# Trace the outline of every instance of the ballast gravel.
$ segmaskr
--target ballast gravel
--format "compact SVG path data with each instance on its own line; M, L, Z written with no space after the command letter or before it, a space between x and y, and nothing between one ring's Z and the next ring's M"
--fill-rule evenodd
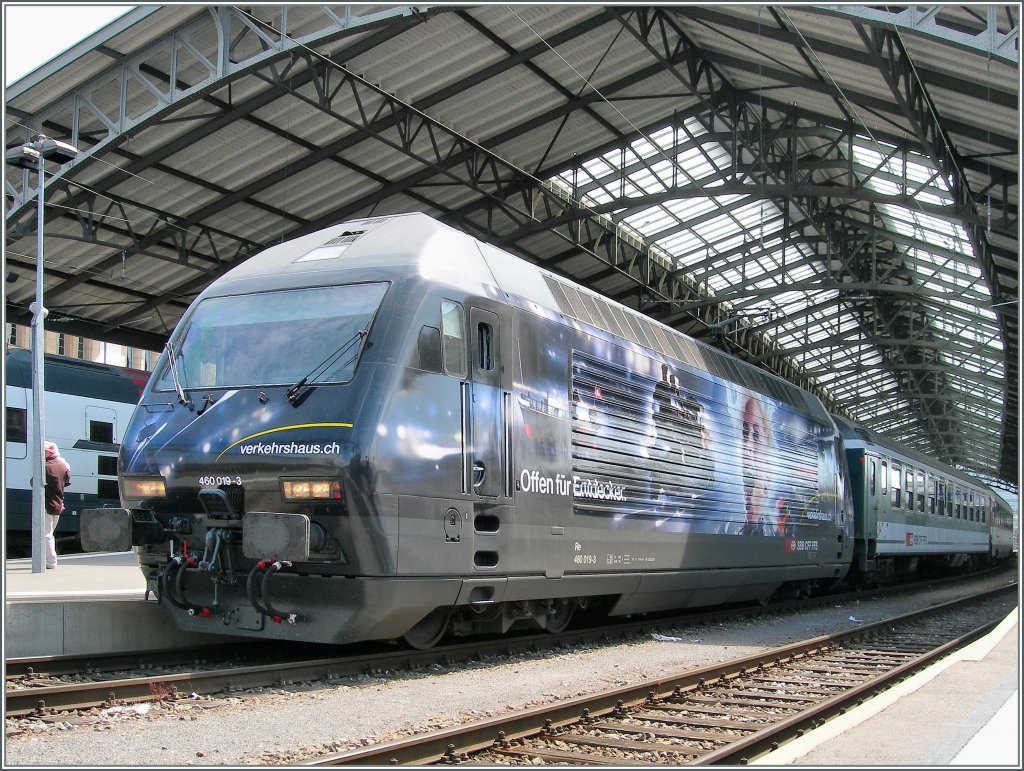
M831 604L821 609L779 616L662 629L629 642L610 643L565 651L518 655L412 672L396 672L174 701L122 707L95 714L56 715L45 721L38 719L7 719L3 767L122 766L287 765L326 754L441 728L729 660L807 638L878 621L931 604L958 598L978 589L977 580L965 585L934 588L897 597ZM993 587L1006 584L1005 574L989 579Z

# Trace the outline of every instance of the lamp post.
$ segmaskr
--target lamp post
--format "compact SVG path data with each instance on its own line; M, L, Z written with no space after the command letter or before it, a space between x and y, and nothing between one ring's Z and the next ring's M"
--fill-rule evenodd
M31 447L33 462L32 487L32 556L31 565L33 574L45 571L45 542L46 522L45 503L44 410L43 405L44 319L47 313L43 303L44 171L45 161L50 160L62 164L67 163L79 154L74 146L39 134L32 141L6 151L6 164L37 171L38 184L37 195L37 233L35 302L29 307L33 314L31 323L32 331L33 389L32 394L33 420L33 436Z

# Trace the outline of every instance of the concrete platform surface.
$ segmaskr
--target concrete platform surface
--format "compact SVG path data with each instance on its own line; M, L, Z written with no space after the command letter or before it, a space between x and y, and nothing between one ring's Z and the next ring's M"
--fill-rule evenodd
M57 569L33 574L30 559L5 560L4 654L7 658L64 655L80 655L169 648L197 644L213 644L234 639L221 635L202 635L179 631L169 619L165 609L146 597L146 583L134 552L60 555Z
M800 765L827 766L928 766L947 765L1021 768L1020 679L1020 633L1018 609L1014 610L992 633L897 685L871 701L780 747L777 751L751 761L751 765L783 766Z
M7 603L50 601L87 601L96 599L144 600L146 583L134 552L60 555L57 568L39 573L32 573L30 559L5 559L5 598Z

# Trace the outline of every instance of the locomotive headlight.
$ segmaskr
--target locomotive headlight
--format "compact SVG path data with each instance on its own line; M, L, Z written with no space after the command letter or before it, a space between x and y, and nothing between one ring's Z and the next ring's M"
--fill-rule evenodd
M157 498L162 498L166 496L165 480L162 476L129 477L122 477L121 482L123 494L126 499Z
M281 486L282 498L289 501L312 500L339 501L343 499L342 487L340 481L327 479L281 479Z

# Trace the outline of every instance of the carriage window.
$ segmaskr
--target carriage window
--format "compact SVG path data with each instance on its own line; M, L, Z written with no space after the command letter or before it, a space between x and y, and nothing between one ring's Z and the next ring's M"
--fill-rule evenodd
M887 461L883 460L881 463L881 492L884 496L888 491L888 466Z
M477 365L480 370L487 371L492 371L494 368L493 353L493 334L491 325L484 323L478 323L478 348Z
M951 485L947 485L945 493L946 508L947 516L951 518L954 516L953 489Z
M932 478L929 480L931 484L928 488L928 512L931 516L936 514L936 501L938 497L937 490L938 492L938 480Z
M905 477L906 509L912 511L914 508L914 472L912 468L908 468L907 467Z
M926 479L924 471L917 471L916 478L917 507L920 512L925 513L925 499Z
M969 520L973 522L976 518L975 503L975 496L972 490L968 495L968 508Z
M103 421L89 420L89 441L99 443L114 444L114 424Z
M962 492L958 487L955 492L955 516L957 519L961 519L962 507Z
M466 368L465 341L463 322L463 310L460 304L444 299L441 304L442 320L443 354L446 373L464 377Z
M902 503L901 483L902 477L902 467L898 464L893 462L891 473L891 496L890 500L892 508L902 508Z
M117 480L97 479L97 496L101 499L109 499L115 502L119 500L119 492Z
M6 407L6 436L8 442L12 442L27 443L27 410L19 408L10 407Z

